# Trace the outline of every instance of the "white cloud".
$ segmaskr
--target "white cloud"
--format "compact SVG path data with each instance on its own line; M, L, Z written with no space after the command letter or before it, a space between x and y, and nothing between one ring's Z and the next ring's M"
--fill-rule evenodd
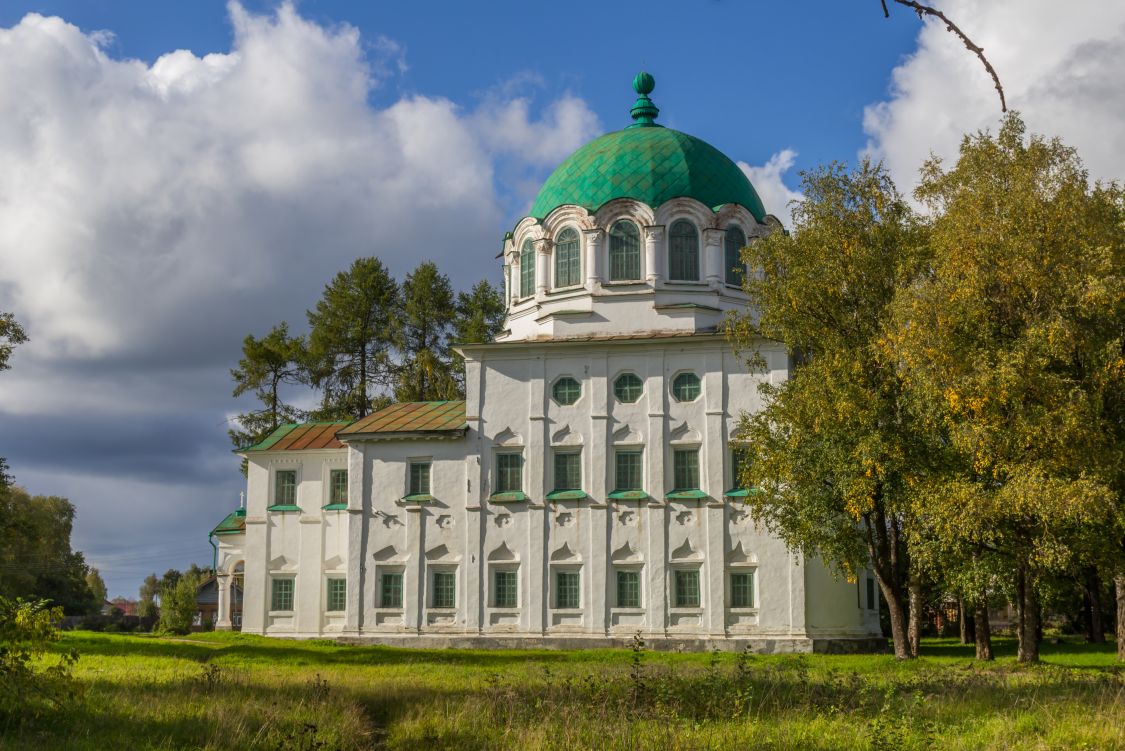
M791 202L803 200L802 194L789 188L783 181L783 176L792 169L798 153L791 149L784 149L771 156L765 165L752 166L744 162L737 162L740 169L747 175L762 201L767 212L777 216L786 228L792 228L792 211Z
M1120 75L1125 68L1125 4L1092 0L1079 0L1063 4L1050 0L947 0L941 9L981 46L999 74L1011 109L1020 110L1030 131L1060 138L1077 148L1094 178L1111 179L1125 177L1125 90ZM884 159L901 189L908 193L916 183L918 166L933 152L945 159L954 159L963 134L986 128L996 131L1000 115L998 97L981 63L940 24L927 22L919 33L917 51L894 70L891 98L865 109L864 127L869 137L868 154Z

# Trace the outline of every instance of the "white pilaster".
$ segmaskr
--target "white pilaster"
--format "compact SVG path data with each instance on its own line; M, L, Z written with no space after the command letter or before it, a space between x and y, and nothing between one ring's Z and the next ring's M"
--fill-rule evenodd
M536 297L539 301L544 299L551 285L551 243L547 238L534 241L536 266Z
M595 229L583 231L585 242L586 257L585 261L586 271L586 291L593 293L599 288L604 278L602 259L604 232L600 227Z
M711 228L703 230L704 247L703 267L705 271L707 284L712 287L718 287L722 285L725 277L723 266L723 254L724 250L723 243L725 231Z
M644 231L645 255L645 267L644 271L645 277L649 284L656 284L663 281L665 277L662 255L659 251L664 241L665 233L665 226L645 226Z

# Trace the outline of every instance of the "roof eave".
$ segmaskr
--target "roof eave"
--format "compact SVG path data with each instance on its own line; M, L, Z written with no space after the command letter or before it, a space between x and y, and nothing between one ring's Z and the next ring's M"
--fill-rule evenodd
M421 440L448 439L456 439L463 438L468 430L468 425L459 428L436 430L396 431L384 431L364 433L353 433L342 435L337 435L337 439L345 443L353 441Z

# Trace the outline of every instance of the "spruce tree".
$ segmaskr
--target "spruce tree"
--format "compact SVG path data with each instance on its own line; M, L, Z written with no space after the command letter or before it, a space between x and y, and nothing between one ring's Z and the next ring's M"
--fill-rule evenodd
M433 262L425 261L408 275L402 286L402 306L398 321L396 346L400 359L396 372L395 398L399 401L421 401L455 399L462 395L454 370L450 342L457 311L452 286L448 277L440 272Z
M249 334L243 341L243 355L237 368L230 371L236 385L232 395L236 397L252 391L258 400L260 408L239 414L237 418L238 427L227 431L235 448L244 448L262 440L282 424L304 419L305 413L283 400L282 387L295 385L301 382L303 373L304 343L303 337L289 337L287 324L283 322L275 327L261 340Z

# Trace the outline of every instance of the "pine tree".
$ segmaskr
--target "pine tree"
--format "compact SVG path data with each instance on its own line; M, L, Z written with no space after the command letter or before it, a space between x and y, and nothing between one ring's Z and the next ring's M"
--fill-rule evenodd
M441 273L433 262L427 261L422 263L407 277L402 286L402 304L397 331L396 347L400 358L394 397L399 401L421 401L455 399L462 395L453 368L450 340L457 312L452 286L448 277Z
M373 408L388 401L384 391L395 383L391 351L396 338L396 314L400 305L400 289L382 262L376 258L360 258L345 271L338 273L325 288L322 298L308 315L310 331L306 362L308 383L323 392L321 407L314 415L318 419L358 419L371 412Z
M237 418L238 427L227 431L235 448L244 448L259 442L284 423L300 421L306 417L304 412L285 402L282 395L282 387L295 385L303 381L304 337L289 337L287 324L283 322L275 327L261 340L249 334L243 341L243 355L237 368L230 371L236 385L232 395L237 397L252 390L261 408L239 414Z

